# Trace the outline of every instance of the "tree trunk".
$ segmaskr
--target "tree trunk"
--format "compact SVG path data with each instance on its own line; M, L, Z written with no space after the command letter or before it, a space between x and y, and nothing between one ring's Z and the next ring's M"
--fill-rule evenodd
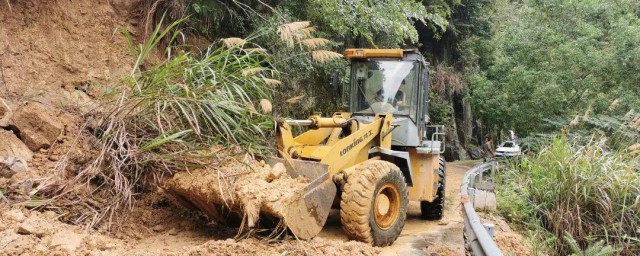
M463 116L464 118L462 126L463 126L463 131L464 137L463 144L466 148L467 147L471 144L473 144L473 120L471 104L470 100L468 97L464 97L463 100ZM477 143L480 144L480 142Z

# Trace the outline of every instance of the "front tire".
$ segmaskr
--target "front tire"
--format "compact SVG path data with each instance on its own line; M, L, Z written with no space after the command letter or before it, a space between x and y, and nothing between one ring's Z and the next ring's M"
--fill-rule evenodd
M444 209L445 202L446 182L445 176L446 174L446 163L444 158L440 157L439 162L438 176L438 180L439 186L436 193L436 197L433 202L423 201L420 202L421 210L421 218L429 220L438 220L442 218Z
M386 246L392 244L400 234L405 224L408 201L408 189L403 175L397 166L389 162L377 160L371 160L358 165L352 174L348 177L342 193L340 217L344 230L351 239L357 240L377 246Z

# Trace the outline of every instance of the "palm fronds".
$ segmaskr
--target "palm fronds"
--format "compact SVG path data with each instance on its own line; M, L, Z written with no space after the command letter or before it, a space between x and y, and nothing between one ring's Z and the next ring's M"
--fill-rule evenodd
M217 157L209 149L214 145L240 145L252 153L260 154L270 148L266 145L255 141L264 141L265 130L272 126L271 119L256 112L257 100L269 98L273 85L280 82L273 77L279 75L276 70L264 66L269 57L265 51L247 50L245 46L262 49L240 38L229 38L221 41L221 47L211 47L199 55L173 49L174 54L154 65L148 64L141 68L153 54L154 50L163 37L176 35L170 32L177 24L173 24L162 30L156 29L145 44L134 47L138 54L134 68L128 77L123 79L111 89L112 93L104 97L109 101L104 105L111 106L101 117L102 123L95 128L94 132L100 152L91 164L77 175L75 182L98 182L108 188L113 199L107 209L114 211L125 206L131 207L136 193L166 174L205 165ZM108 216L102 212L99 216Z

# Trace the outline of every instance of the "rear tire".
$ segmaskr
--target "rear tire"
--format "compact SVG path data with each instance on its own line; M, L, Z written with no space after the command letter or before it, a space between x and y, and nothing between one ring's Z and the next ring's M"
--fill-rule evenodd
M350 238L371 244L375 246L386 246L392 244L400 234L405 224L408 201L408 189L403 175L397 166L389 162L377 160L371 160L358 165L352 174L348 177L342 193L340 216L343 228Z
M438 220L442 218L444 209L445 202L446 182L445 176L446 174L446 163L444 158L440 157L439 161L438 178L438 184L439 186L436 193L436 197L433 202L423 201L420 202L421 210L421 218L429 220Z

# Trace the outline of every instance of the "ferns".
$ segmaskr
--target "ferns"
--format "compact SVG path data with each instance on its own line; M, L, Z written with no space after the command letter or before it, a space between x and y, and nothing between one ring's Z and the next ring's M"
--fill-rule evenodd
M570 233L565 232L564 238L570 247L573 252L570 256L610 256L620 252L620 250L608 245L605 246L605 241L601 240L589 246L587 249L583 250L580 247L579 243L572 237Z

